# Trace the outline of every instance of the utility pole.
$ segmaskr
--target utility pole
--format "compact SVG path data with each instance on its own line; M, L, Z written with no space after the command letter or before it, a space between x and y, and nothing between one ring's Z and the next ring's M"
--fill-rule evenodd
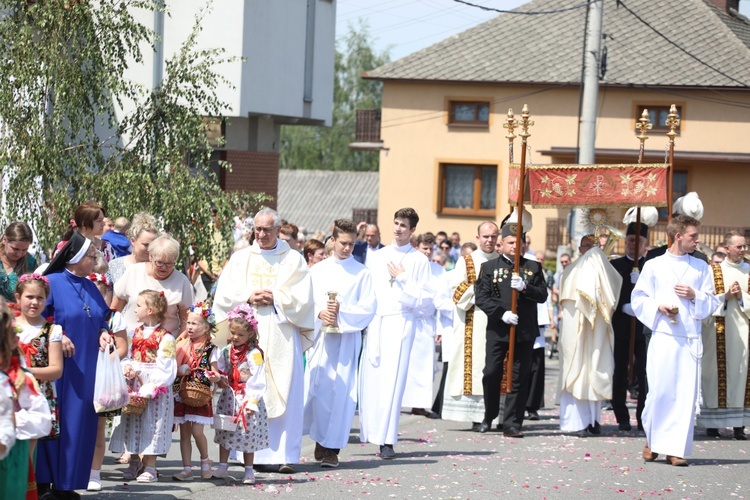
M584 72L580 127L580 135L578 160L579 164L595 164L595 141L601 57L603 12L603 0L589 0L588 11L588 18L586 38L586 51L584 59ZM582 219L581 210L574 210L571 236L573 250L577 249L578 243L586 231Z

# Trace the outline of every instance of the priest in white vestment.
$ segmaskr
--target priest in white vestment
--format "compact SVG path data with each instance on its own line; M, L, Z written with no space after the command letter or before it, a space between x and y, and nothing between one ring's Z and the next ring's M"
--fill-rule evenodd
M647 376L649 389L642 417L647 443L642 452L645 461L654 461L659 454L665 454L668 463L677 466L688 465L684 457L691 455L700 380L700 369L703 346L701 338L701 322L719 307L719 299L714 296L712 274L706 262L689 255L697 247L699 220L680 214L669 222L667 232L673 242L665 254L646 262L631 295L631 304L636 317L653 332L648 348L647 363Z
M254 218L255 242L249 247L234 253L222 273L218 283L213 305L217 321L226 327L226 314L240 303L247 301L256 309L260 347L264 351L267 388L264 397L269 419L270 448L255 453L255 464L279 465L279 472L293 472L292 464L299 463L301 451L303 407L303 352L312 346L312 332L314 325L314 313L312 287L308 268L301 254L290 249L289 244L277 238L281 220L275 210L263 209ZM219 343L226 339L225 328L220 328Z
M562 315L562 328L558 345L561 353L560 427L562 431L575 432L582 437L592 434L601 434L600 426L602 401L609 401L612 396L614 365L614 332L610 321L618 302L622 278L610 263L602 250L598 246L594 246L566 268L562 275L559 302ZM582 239L581 247L590 239L588 235Z
M335 220L332 236L333 246L333 256L313 266L310 272L312 280L315 305L316 327L315 343L310 355L305 373L305 403L303 432L308 435L316 442L315 457L323 467L333 468L338 466L338 453L347 445L357 402L357 370L362 341L361 331L371 322L376 310L376 303L370 271L352 256L356 234L356 227L353 221L346 219ZM335 300L330 300L329 292L336 293ZM339 332L331 331L330 327L335 324Z
M452 334L443 337L443 358L448 364L442 412L442 419L463 422L472 422L472 431L477 431L485 413L482 379L485 362L485 353L487 318L486 314L475 306L474 283L481 265L491 259L499 257L495 249L498 237L498 227L494 222L489 221L479 224L477 238L478 249L458 260L455 268L449 275L449 283L456 307ZM500 422L498 418L494 423Z
M430 270L428 281L428 294L422 308L415 311L415 320L416 326L414 343L411 351L407 375L407 381L402 402L403 407L411 408L412 414L425 416L432 419L438 419L438 415L429 409L433 401L434 376L436 371L436 356L435 349L439 311L438 306L445 307L448 302L448 292L440 290L441 278L446 272L444 267L432 261L432 256L436 237L430 232L419 235L417 242L417 249L426 256L429 262Z
M385 459L395 459L394 447L398 438L398 427L410 355L415 333L415 314L432 301L428 288L429 264L425 256L411 246L410 239L415 230L419 217L412 208L403 208L395 213L393 226L394 240L392 244L379 250L368 257L367 266L371 273L377 301L377 312L367 331L360 367L360 440L380 445L380 458Z
M744 426L750 425L750 380L748 376L748 336L750 313L750 296L748 292L750 277L750 265L743 260L747 245L744 235L736 230L725 234L724 249L727 256L721 264L712 266L714 293L720 301L718 309L710 316L704 320L702 336L704 349L701 371L702 375L702 397L703 403L696 424L705 428L709 436L720 437L719 428L732 427L735 440L746 440Z

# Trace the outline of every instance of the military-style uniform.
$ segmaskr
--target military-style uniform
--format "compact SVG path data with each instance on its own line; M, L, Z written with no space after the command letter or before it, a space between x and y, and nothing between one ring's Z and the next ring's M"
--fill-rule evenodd
M609 262L623 278L618 304L612 318L612 324L615 336L614 351L614 364L612 406L617 421L619 425L629 424L630 416L626 403L626 399L629 382L629 359L631 328L633 317L623 312L622 306L630 303L632 291L635 285L631 281L630 275L633 270L633 260L624 256ZM635 340L634 352L635 360L633 369L635 378L638 382L638 401L636 411L638 426L642 430L641 416L645 402L646 391L646 341L643 331L643 324L636 319ZM646 259L641 257L638 264L639 269L642 269Z
M510 326L502 321L503 314L511 308L513 262L504 256L483 263L475 285L475 303L488 317L486 336L486 353L483 380L485 407L485 422L490 423L499 413L500 386L503 374L503 362L509 347ZM540 263L521 258L519 272L526 284L526 288L518 293L517 312L519 319L515 331L515 342L512 391L506 394L503 427L505 432L521 431L528 392L528 384L534 340L539 334L537 311L537 304L546 302L547 288Z

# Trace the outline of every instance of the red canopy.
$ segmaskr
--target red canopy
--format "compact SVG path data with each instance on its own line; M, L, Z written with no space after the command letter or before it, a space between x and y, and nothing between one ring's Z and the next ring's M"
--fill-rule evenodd
M529 202L534 208L581 207L598 207L667 206L667 182L668 164L597 164L591 165L526 165L526 174L528 188L523 203ZM509 169L509 204L516 205L519 186L519 164L512 164Z

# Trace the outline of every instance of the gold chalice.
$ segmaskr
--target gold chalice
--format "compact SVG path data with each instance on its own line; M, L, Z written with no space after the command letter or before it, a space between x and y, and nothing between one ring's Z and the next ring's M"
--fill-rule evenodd
M677 306L673 306L667 311L671 314L675 314L675 315L679 313L679 307ZM679 323L676 318L671 318L670 321L671 324L677 324Z

